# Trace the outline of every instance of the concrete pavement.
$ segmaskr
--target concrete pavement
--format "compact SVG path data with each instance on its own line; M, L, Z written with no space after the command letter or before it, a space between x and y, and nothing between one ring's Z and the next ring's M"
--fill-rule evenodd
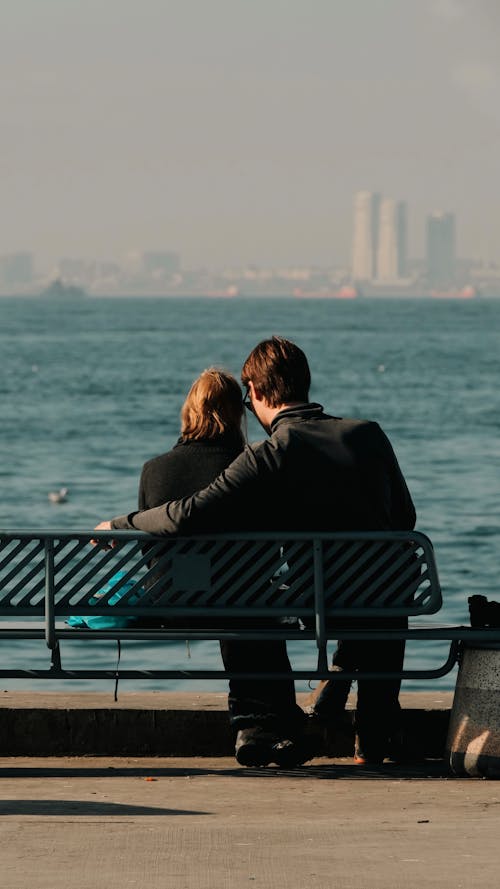
M239 768L232 758L10 758L0 758L0 831L2 854L0 885L5 889L127 889L232 889L246 885L277 889L420 889L426 887L473 889L496 886L498 879L500 820L500 786L494 781L446 778L442 761L430 761L417 767L386 765L373 769L355 767L350 759L318 759L296 771Z

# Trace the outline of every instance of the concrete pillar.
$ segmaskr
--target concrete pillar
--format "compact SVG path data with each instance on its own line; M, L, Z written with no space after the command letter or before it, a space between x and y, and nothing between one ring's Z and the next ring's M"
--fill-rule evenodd
M447 754L452 772L460 776L500 777L500 647L489 645L488 648L476 646L465 647L458 675L446 746Z

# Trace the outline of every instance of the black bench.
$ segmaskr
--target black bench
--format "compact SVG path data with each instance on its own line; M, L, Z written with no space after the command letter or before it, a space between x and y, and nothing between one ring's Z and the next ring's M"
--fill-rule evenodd
M118 676L115 669L77 668L62 664L61 647L64 640L114 639L121 643L132 640L267 639L314 640L318 651L311 669L292 671L296 679L333 678L328 669L327 646L328 639L436 639L448 643L445 662L438 667L402 671L398 676L405 679L433 679L447 674L457 662L460 641L500 641L500 630L414 623L415 619L437 614L443 602L431 541L421 532L306 533L269 533L205 535L188 538L158 538L138 532L111 532L39 530L27 531L0 531L0 638L39 640L49 648L50 662L45 669L13 669L0 664L0 676L7 678L105 679ZM119 669L120 679L217 679L242 676L219 670L186 669L175 665L168 669ZM66 621L99 617L100 628L70 627ZM387 678L393 674L375 673L342 673L343 678ZM409 629L383 625L387 618L411 618Z

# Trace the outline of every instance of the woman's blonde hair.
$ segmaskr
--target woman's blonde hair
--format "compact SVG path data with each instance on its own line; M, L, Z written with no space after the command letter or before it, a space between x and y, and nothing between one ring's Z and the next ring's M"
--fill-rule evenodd
M235 377L224 371L213 367L203 371L193 383L190 389L181 411L181 435L184 440L213 439L221 435L230 434L243 439L241 428L242 416L244 411L241 389Z

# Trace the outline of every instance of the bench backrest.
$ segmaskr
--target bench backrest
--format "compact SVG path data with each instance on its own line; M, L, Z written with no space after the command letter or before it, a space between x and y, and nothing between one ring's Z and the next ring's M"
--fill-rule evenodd
M72 614L99 614L184 617L295 616L310 620L320 609L325 617L424 615L438 612L442 602L432 543L420 532L300 533L259 533L202 535L190 538L159 538L137 532L0 531L0 617L65 617ZM117 544L106 551L102 546L112 538ZM90 546L91 537L99 540L101 546Z

